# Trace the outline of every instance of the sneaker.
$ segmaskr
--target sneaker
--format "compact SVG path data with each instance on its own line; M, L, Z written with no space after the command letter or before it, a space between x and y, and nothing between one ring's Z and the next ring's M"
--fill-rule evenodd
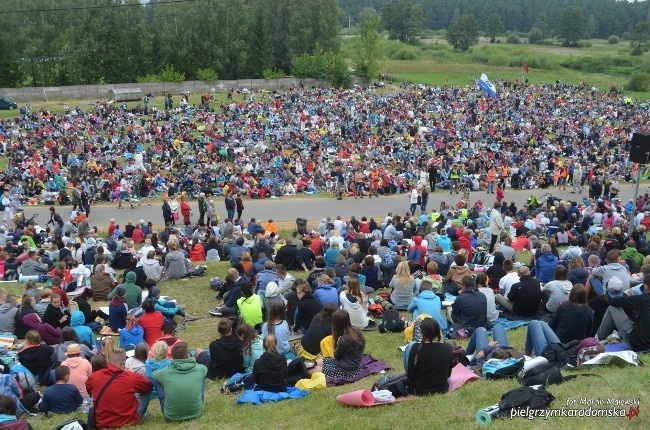
M621 338L618 332L615 330L606 339L608 344L620 343L622 339Z
M185 318L185 322L195 321L199 319L198 317L191 315L187 315Z
M151 207L153 205L149 204L148 203L147 207Z
M217 309L219 308L215 308L214 310L208 312L213 316L223 316L223 314Z

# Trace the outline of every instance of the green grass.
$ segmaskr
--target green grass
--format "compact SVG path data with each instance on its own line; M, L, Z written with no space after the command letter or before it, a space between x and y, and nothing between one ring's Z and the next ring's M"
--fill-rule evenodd
M270 428L295 429L406 428L477 428L474 417L479 409L496 403L504 392L517 386L516 381L475 381L450 394L420 398L396 405L362 409L345 408L337 404L335 396L357 389L369 388L379 376L373 375L354 384L317 391L300 400L292 400L259 406L236 405L237 396L227 396L219 393L220 382L207 381L205 414L186 427L194 429L211 429L225 424L230 430ZM565 406L567 398L641 398L641 416L634 420L607 418L592 419L582 418L552 418L547 421L518 419L515 424L507 420L497 421L490 427L496 429L517 427L522 429L551 428L568 428L585 429L601 426L612 428L646 428L649 421L646 408L650 398L646 384L650 377L650 367L601 367L589 371L599 377L581 377L558 386L553 386L548 389L556 398L551 407ZM209 287L209 279L214 276L224 277L229 263L211 263L206 277L163 282L159 284L164 294L177 298L179 303L186 304L190 313L200 316L200 320L188 324L188 328L179 332L179 337L188 342L192 348L204 347L217 336L216 329L217 319L206 313L215 305L214 293ZM402 356L397 347L404 344L403 334L364 332L367 340L366 352L393 365L396 371L401 371ZM179 425L164 422L157 401L152 401L149 408L150 414L140 428L147 430L179 429ZM49 419L40 416L28 419L35 429L50 429L75 415L60 415ZM525 327L507 332L512 345L522 351L524 347ZM5 284L5 289L18 294L22 291L22 284ZM293 274L297 277L304 276L301 272Z

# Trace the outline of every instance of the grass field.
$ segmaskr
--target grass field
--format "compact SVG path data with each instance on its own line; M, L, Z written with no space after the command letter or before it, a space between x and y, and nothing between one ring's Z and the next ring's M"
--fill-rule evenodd
M233 430L271 428L296 429L405 428L423 428L427 427L452 429L477 427L474 416L479 409L496 403L504 392L517 386L517 381L475 381L450 394L420 398L396 405L364 409L345 408L337 404L335 396L357 389L369 388L379 375L363 379L354 384L317 391L300 400L291 400L259 406L236 405L236 395L228 396L218 393L221 382L206 381L205 414L186 426L192 429L209 429L224 425ZM556 398L551 407L566 406L567 399L621 399L640 398L640 416L632 421L625 418L558 418L529 420L523 419L497 421L490 426L495 429L518 427L522 429L557 428L587 429L602 426L610 428L647 428L650 418L646 408L650 401L647 385L650 375L650 368L646 367L603 367L589 370L595 377L582 376L558 386L553 386L548 389ZM217 319L206 313L216 305L213 291L209 287L209 279L214 276L224 277L229 263L210 263L207 277L164 282L159 284L164 294L177 298L180 303L187 305L187 311L202 318L191 323L177 335L188 342L192 348L204 347L217 336L216 327ZM364 332L367 341L366 352L393 365L396 371L401 371L402 353L396 348L404 344L403 334ZM141 428L150 430L177 429L179 424L165 423L157 401L151 401L149 414ZM40 416L28 419L36 430L52 428L74 415L47 418ZM524 349L525 328L508 331L511 344L520 350ZM5 284L9 292L21 293L22 284ZM304 276L301 272L293 274L297 277Z

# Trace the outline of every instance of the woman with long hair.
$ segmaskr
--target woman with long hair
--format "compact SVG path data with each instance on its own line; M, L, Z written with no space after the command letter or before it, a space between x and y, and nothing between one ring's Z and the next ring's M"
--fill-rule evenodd
M584 284L575 284L572 288L569 294L568 301L564 301L557 309L549 325L552 330L556 333L559 340L563 343L568 343L574 340L580 341L592 335L595 332L593 311L587 304L587 293Z
M412 394L419 395L438 393L446 393L448 390L452 367L452 347L448 344L444 343L439 323L434 318L424 318L420 324L422 336L422 342L411 347L407 355L406 372L409 378L409 384L408 389Z
M242 341L242 348L245 372L249 373L253 371L253 366L256 360L260 358L264 351L263 342L262 338L258 334L250 325L244 323L237 326L236 333L237 337Z
M268 311L268 318L267 322L263 324L261 332L263 338L270 334L274 335L276 337L278 344L278 352L286 355L290 349L289 341L290 333L290 329L286 317L285 309L283 304L278 302L273 303Z
M543 285L542 290L542 299L545 303L545 307L548 312L554 313L562 302L566 300L572 288L572 283L567 280L567 271L566 267L559 263L555 268L554 273L553 280Z
M322 340L332 334L332 314L338 309L336 305L332 304L326 304L321 310L313 319L306 333L301 339L301 350L300 355L307 359L315 360L320 353L321 353L320 346Z
M367 317L366 302L366 296L362 293L360 283L358 278L350 277L347 282L347 290L342 291L339 295L339 300L343 309L347 311L350 315L351 323L355 326L361 329L364 329L374 322Z
M415 280L411 274L408 262L402 261L397 266L395 274L391 280L389 285L392 289L391 296L391 301L396 308L405 310L412 301L414 297L416 286Z
M365 344L365 339L360 329L351 324L350 317L347 311L343 310L336 310L332 316L332 331L333 343L335 346L334 357L327 357L317 360L316 366L310 370L310 373L319 372L323 372L328 379L339 378L347 379L356 377L361 372L361 365Z

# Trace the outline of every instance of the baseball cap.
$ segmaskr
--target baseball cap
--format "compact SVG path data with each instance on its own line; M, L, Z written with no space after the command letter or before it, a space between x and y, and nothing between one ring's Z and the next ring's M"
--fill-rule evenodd
M609 279L607 283L607 292L610 298L615 298L624 296L623 287L623 282L618 277L614 276Z

